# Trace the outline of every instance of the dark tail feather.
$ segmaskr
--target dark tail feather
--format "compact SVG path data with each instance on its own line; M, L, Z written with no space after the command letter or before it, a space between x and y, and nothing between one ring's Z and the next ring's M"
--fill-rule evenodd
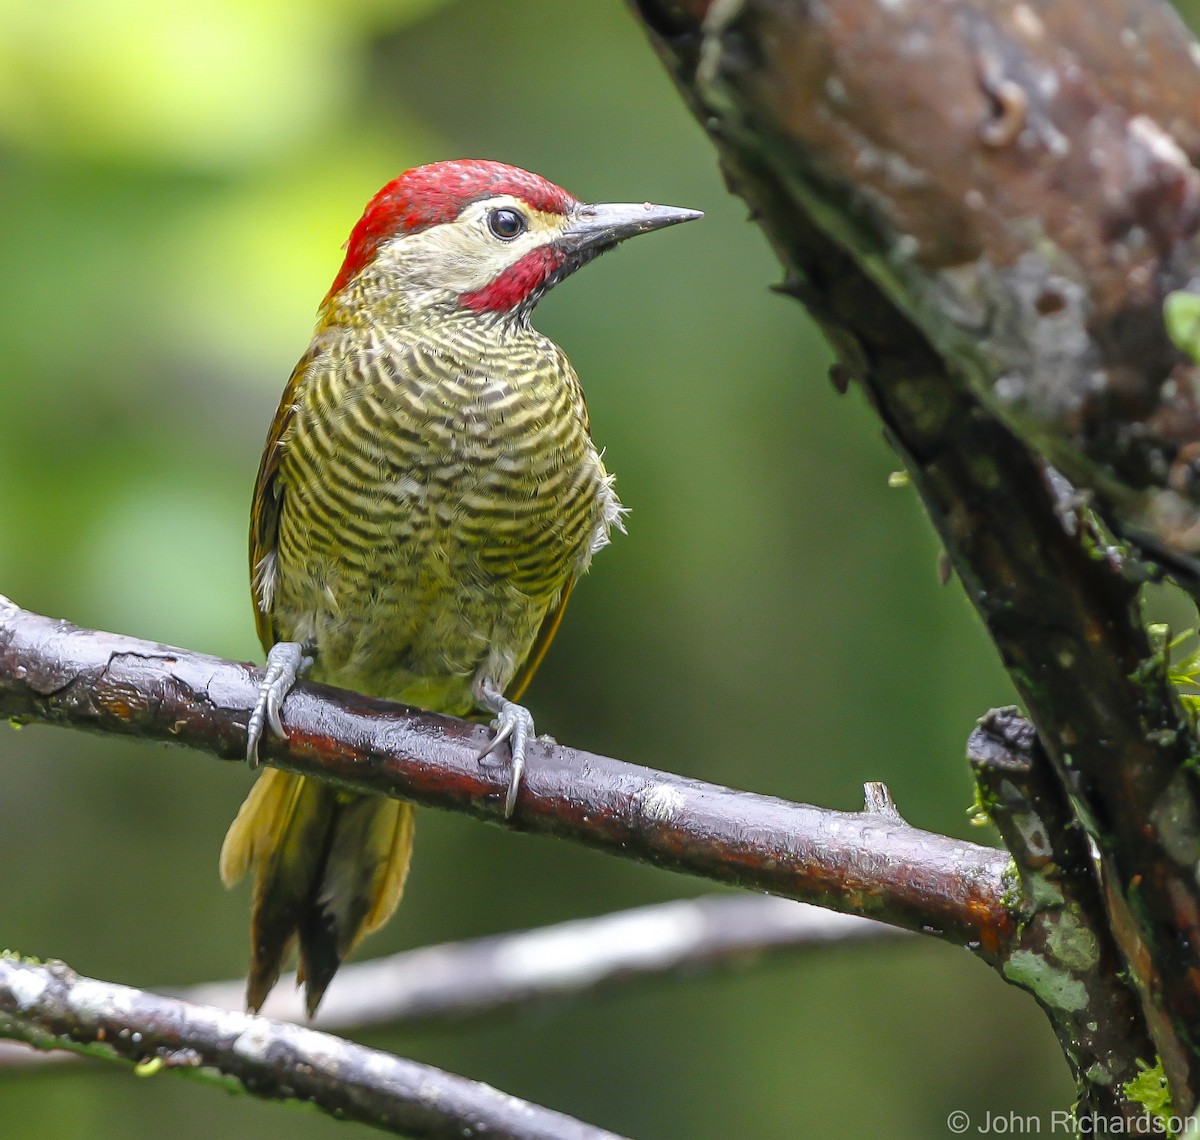
M383 924L396 908L401 898L411 856L414 810L410 803L380 797L350 796L339 804L317 893L299 925L300 953L300 978L305 984L310 1017L341 963L363 937Z
M413 831L413 806L401 801L342 792L327 785L269 768L255 785L230 828L221 853L221 877L228 886L240 879L252 865L257 867L252 918L252 960L247 989L247 1007L257 1011L277 979L298 935L301 959L299 979L305 983L307 1008L311 1017L342 960L363 936L385 922L399 903L409 863Z

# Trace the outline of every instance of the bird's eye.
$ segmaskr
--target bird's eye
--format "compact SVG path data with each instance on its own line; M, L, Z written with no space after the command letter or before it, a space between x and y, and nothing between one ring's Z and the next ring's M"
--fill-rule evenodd
M490 211L488 218L488 225L491 233L499 239L507 241L513 239L523 232L527 227L526 219L517 210L509 208L500 208Z

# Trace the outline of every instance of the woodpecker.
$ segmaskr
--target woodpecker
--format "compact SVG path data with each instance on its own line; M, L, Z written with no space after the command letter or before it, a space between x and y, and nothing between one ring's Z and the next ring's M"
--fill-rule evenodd
M534 720L518 700L555 634L573 584L621 521L622 510L591 434L579 379L562 350L529 324L537 300L565 277L628 237L702 217L699 211L646 204L584 204L538 175L494 161L456 160L413 168L380 189L347 239L345 260L320 308L312 342L292 373L270 428L253 495L249 554L257 630L268 655L264 680L248 723L247 758L253 768L264 730L284 736L280 707L299 676L453 715L491 714L494 735L479 759L507 741L512 761L504 814L513 812ZM413 835L413 806L393 799L352 793L269 768L261 774L227 833L220 859L221 878L229 886L255 868L247 1007L260 1009L296 942L310 1017L346 954L395 912L407 875Z

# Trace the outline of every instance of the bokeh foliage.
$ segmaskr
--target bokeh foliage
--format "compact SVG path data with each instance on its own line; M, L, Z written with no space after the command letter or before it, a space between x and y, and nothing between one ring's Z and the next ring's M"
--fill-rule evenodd
M937 545L912 491L886 485L896 461L857 391L839 399L825 378L830 355L798 306L764 288L779 272L740 203L726 194L709 147L618 0L239 0L0 0L0 592L45 613L232 657L258 658L246 579L245 516L265 429L363 202L387 179L415 163L470 154L523 164L592 199L661 201L706 209L705 222L635 243L591 267L543 302L537 322L569 350L588 391L596 434L631 512L628 534L597 560L528 699L542 729L571 744L670 770L834 807L856 807L864 780L884 780L917 826L972 837L963 742L976 717L1012 692L957 584L937 585ZM368 1034L368 1040L638 1136L705 1138L860 1134L919 1139L942 1134L948 1111L1045 1113L1072 1098L1066 1070L1034 1004L958 950L920 942L811 957L727 976L647 986L462 1028ZM244 770L180 752L41 729L0 733L0 943L107 978L149 986L235 975L245 967L247 898L220 889L215 861L222 834L251 778ZM370 952L535 925L704 890L704 884L425 811L407 901ZM0 1076L2 1137L343 1136L348 1127L163 1077L147 1082L95 1066L60 1075Z

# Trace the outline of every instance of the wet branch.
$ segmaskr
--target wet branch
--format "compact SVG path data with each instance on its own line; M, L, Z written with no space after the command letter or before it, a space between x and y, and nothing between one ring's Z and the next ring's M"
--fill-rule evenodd
M141 1077L177 1072L262 1098L304 1102L338 1119L355 1121L400 1135L441 1140L468 1136L501 1140L620 1140L615 1134L521 1100L482 1084L309 1029L260 1017L201 1006L77 975L62 963L38 963L0 954L0 1034L42 1049L63 1047L95 1057L134 1064Z
M288 739L266 739L260 753L265 763L348 787L469 814L514 829L566 838L626 858L868 917L940 937L995 963L1013 936L1015 922L1004 900L1004 853L918 830L905 823L888 801L871 802L862 814L833 811L713 785L540 741L531 745L517 810L507 824L502 817L507 770L481 766L476 759L488 736L486 727L315 684L301 683L287 700L283 717ZM0 601L0 715L18 722L41 722L181 744L242 763L247 712L255 702L261 671L254 667L113 634L77 628Z
M506 773L477 763L486 728L305 682L290 695L284 709L287 740L267 739L261 751L264 762L360 791L384 794L475 815L510 827L568 838L624 857L874 918L952 941L998 966L1013 946L1015 919L1004 898L1005 856L994 850L919 831L902 820L882 785L869 785L863 813L829 811L694 781L540 741L533 745L515 816L503 820ZM459 1135L465 1119L475 1121L473 1135L585 1137L608 1135L462 1079L349 1045L304 1028L185 1003L78 978L66 968L0 958L0 1034L47 1049L63 1047L150 1064L222 1077L259 1096L306 1099L332 1113L421 1136ZM247 713L255 702L261 671L251 666L43 618L0 598L0 714L16 723L41 722L181 744L241 762ZM528 999L498 982L493 998L502 1002ZM716 955L733 949L723 933L712 941ZM616 952L605 968L618 972L621 955Z

